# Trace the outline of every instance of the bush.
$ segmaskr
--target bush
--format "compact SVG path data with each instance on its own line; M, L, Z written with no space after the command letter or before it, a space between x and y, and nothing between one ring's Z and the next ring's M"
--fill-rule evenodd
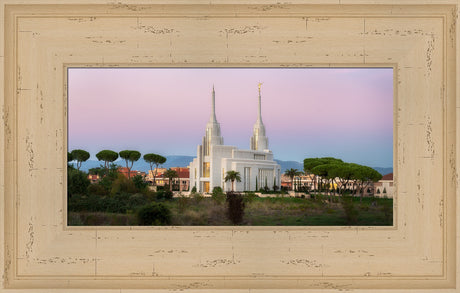
M386 201L384 202L383 203L382 210L384 214L385 223L388 225L392 225L393 223L393 201Z
M196 193L197 191L197 189L195 185L191 190L191 193Z
M154 203L143 206L137 213L139 225L147 226L152 225L166 225L171 223L171 212L168 207L161 203Z
M231 222L235 225L241 224L243 221L244 211L245 205L243 197L241 194L232 192L227 192L227 198L226 196L227 206L227 216Z
M90 184L90 180L87 178L87 174L85 172L74 169L68 169L68 196L70 197L77 194L83 195L87 193L87 189Z
M254 201L254 199L258 198L257 194L253 192L246 192L244 198L244 202L246 203L250 203Z
M88 192L91 194L98 195L108 195L109 192L108 191L102 184L96 183L95 184L91 184L88 188Z
M225 201L225 194L222 189L223 188L216 186L218 187L214 187L212 191L212 198L216 203L221 204Z
M193 198L194 204L198 205L204 198L204 196L203 195L199 193L194 193L196 194L191 194L191 198Z
M140 193L137 193L130 196L128 202L128 208L132 210L137 209L137 208L145 205L149 202L148 198L144 195Z
M134 193L136 192L136 188L133 181L128 179L124 175L120 174L119 173L117 179L114 180L112 184L111 193L113 195L121 193L121 192Z
M346 221L348 225L353 225L357 224L358 218L358 210L357 210L353 201L353 197L347 196L342 196L341 201L342 206L345 212Z
M156 199L159 200L171 200L173 197L173 192L169 190L161 190L156 192Z
M147 182L144 181L141 175L137 175L132 178L132 182L133 181L135 187L139 190L144 190L147 186Z

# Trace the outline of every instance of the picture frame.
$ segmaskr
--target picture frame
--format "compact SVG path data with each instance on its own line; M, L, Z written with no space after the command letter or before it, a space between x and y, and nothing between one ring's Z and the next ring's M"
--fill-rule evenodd
M231 1L172 3L160 1L148 1L107 3L103 1L73 1L57 2L41 0L28 4L13 0L5 0L0 5L3 26L0 60L2 64L1 86L3 90L0 164L0 260L3 270L0 286L0 292L12 292L17 288L31 293L39 289L79 289L84 292L100 289L126 292L138 289L165 290L206 290L210 292L226 292L230 290L323 290L332 292L357 289L367 292L383 289L397 289L401 293L423 288L430 292L456 292L458 278L457 171L457 84L458 1L447 0L435 5L427 1L399 3L388 0L378 2L358 1L333 2L328 6L305 0L282 4L268 1L254 4ZM394 67L394 161L395 187L393 227L383 227L67 227L66 222L67 83L66 68L75 65L93 67L209 66L222 67L264 66L327 67Z

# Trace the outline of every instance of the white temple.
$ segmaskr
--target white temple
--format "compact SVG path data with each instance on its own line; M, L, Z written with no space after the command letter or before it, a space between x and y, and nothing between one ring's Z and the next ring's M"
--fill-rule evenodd
M202 144L197 147L197 157L193 159L189 166L190 170L190 188L196 187L197 192L211 192L213 188L219 186L225 191L230 191L232 187L231 182L225 182L226 172L231 170L239 172L241 178L241 182L234 182L234 191L252 191L267 187L272 190L275 184L279 189L281 182L280 166L273 159L273 154L268 148L268 140L262 120L261 111L261 84L259 84L259 90L258 117L253 129L253 135L250 140L250 150L241 150L234 146L227 146L223 145L223 138L220 131L220 125L217 121L215 111L215 91L213 86L211 106L211 115L206 127L205 135L202 140Z

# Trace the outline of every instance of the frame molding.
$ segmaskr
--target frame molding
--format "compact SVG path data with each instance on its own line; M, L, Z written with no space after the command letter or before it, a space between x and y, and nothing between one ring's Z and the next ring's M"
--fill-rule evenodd
M430 292L455 292L458 287L458 186L458 113L457 75L458 1L449 0L437 5L408 1L403 6L392 1L366 2L354 1L347 5L320 5L308 0L286 4L265 3L241 4L237 1L223 1L210 4L201 2L166 4L161 1L147 1L91 4L84 1L67 1L63 4L40 0L28 5L13 0L0 3L1 20L4 25L0 49L2 100L2 121L0 130L0 199L0 262L3 269L0 292L57 288L89 292L97 288L117 292L133 289L206 289L212 292L234 289L267 289L344 290L361 289L364 293L379 289L397 289L400 293L423 287ZM67 96L66 68L73 65L110 67L139 66L202 66L225 67L258 66L328 67L343 66L357 67L382 66L394 68L394 162L396 190L394 227L66 227L66 208Z

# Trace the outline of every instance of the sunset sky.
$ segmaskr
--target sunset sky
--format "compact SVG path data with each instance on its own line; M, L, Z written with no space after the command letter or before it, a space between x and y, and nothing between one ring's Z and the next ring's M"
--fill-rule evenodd
M142 154L153 152L164 155L187 155L196 156L196 149L205 133L205 127L210 115L212 85L216 91L216 114L225 144L248 150L253 126L257 117L258 83L262 81L262 115L270 145L276 159L301 161L305 158L331 156L347 161L375 167L393 167L393 71L388 68L361 69L291 68L227 69L185 68L144 68L106 69L71 68L69 72L69 151L79 148L89 151L94 159L97 152L104 149L119 151L125 149L139 150Z

